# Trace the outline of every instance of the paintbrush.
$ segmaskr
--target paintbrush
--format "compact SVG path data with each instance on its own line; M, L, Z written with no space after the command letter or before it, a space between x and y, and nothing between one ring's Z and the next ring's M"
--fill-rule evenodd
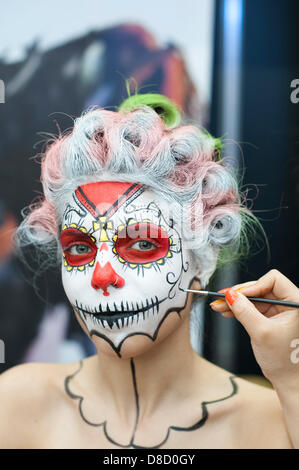
M299 303L295 302L283 301L281 300L271 299L252 297L248 296L247 298L252 301L267 303L292 307L297 308L299 307ZM225 294L211 291L199 290L194 290L183 288L181 289L186 292L190 292L208 296L209 295L215 296L218 297L225 297Z

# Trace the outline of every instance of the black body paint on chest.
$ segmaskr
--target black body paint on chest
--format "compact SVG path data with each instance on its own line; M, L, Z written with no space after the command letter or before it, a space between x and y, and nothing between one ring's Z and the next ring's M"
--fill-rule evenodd
M110 437L107 431L107 421L103 421L102 423L94 423L88 420L84 415L82 408L84 397L74 393L70 389L70 380L79 373L83 366L83 360L80 361L79 369L72 374L66 377L64 384L67 395L72 399L79 400L79 412L84 422L90 426L99 427L103 426L103 431L108 441L121 448L148 449L158 449L166 443L169 437L171 431L184 432L191 432L197 430L205 424L209 416L207 405L223 401L233 397L238 392L238 387L234 379L237 376L230 376L229 379L232 385L232 392L227 396L214 400L201 402L202 417L189 427L181 427L170 425L167 430L166 435L163 441L154 446L148 447L136 444L135 439L136 431L138 426L140 409L139 404L139 397L134 360L131 357L130 364L134 391L136 411L136 419L130 442L126 445L117 442Z

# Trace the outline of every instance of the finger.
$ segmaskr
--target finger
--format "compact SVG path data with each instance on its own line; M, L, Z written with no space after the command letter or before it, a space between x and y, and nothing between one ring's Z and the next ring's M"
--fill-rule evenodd
M299 300L299 290L289 279L276 269L273 269L260 278L256 282L255 284L250 286L242 291L247 296L258 296L266 298L270 298L282 300L297 301Z
M222 289L217 292L223 293L229 288L233 288L234 290L238 290L242 289L242 293L243 291L243 289L247 289L247 288L252 286L256 284L257 281L253 280L255 281L249 281L245 283L240 283L227 288Z
M210 303L211 308L221 313L224 313L225 311L229 311L227 303L225 299L225 297L223 300L221 299L218 300ZM269 304L262 302L255 301L251 301L260 313L265 314L266 314L269 309L271 306L271 304ZM279 312L278 308L276 313L280 313Z
M210 305L212 308L221 312L222 311L227 310L227 304L225 300L225 298L220 298L210 303ZM252 281L242 284L238 284L232 287L233 289L237 291L245 289L250 285L255 283L257 281ZM218 291L220 293L225 293L226 290L230 288L225 288Z
M225 298L221 298L210 303L211 308L223 314L230 311L228 308ZM264 303L260 302L254 302L255 306L261 313L265 314L269 308L269 304ZM246 286L237 287L237 286L232 287L235 291L239 291L242 290L243 295L247 295L247 290L245 291L246 290L249 283L247 283ZM230 288L226 288L219 291L224 293ZM257 281L252 281L253 284Z
M251 301L257 310L263 315L269 318L280 313L279 306L259 302ZM231 312L231 311L228 306L226 301L225 300L220 304L216 305L213 301L210 305L211 308L225 316L227 316L227 314Z
M278 309L279 306L271 305L269 305L269 307L267 311L262 314L268 318L271 318L279 314L281 312Z
M247 296L257 296L265 298L295 301L299 299L299 290L288 278L275 269L268 272L257 281L253 281L243 284L239 284L233 287L235 291L242 289L242 293ZM256 308L266 316L272 316L289 308L284 306L276 306L276 311L271 310L271 314L269 314L269 308L268 304L262 303L254 302ZM220 299L210 304L213 309L223 314L226 310L225 302ZM228 289L223 289L218 292L224 292Z
M226 318L234 318L234 316L233 312L229 310L230 311L221 312L221 315Z
M260 303L258 304L263 306L263 311L258 308L257 307L255 302L254 301L254 305L261 314L268 318L272 318L280 313L280 311L278 311L277 306L271 305L267 305L265 309L266 304L262 304ZM234 316L234 315L230 309L229 310L227 304L225 301L226 305L219 308L211 307L225 317L229 317L230 318Z
M226 301L230 309L238 320L244 327L250 336L254 338L254 335L258 330L263 328L268 324L269 320L258 311L251 301L248 300L246 296L232 289L228 289L225 294Z

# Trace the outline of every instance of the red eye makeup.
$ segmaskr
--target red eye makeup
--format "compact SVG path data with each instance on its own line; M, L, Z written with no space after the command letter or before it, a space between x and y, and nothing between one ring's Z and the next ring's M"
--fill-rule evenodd
M167 254L169 249L170 241L166 231L164 228L155 224L146 222L142 222L140 223L132 223L120 230L114 238L115 245L113 251L117 253L121 258L129 263L147 263L158 260L165 257Z
M79 229L73 228L68 228L63 230L60 236L60 241L67 263L71 266L78 266L85 265L92 262L95 258L97 251L96 245L89 235L83 232Z

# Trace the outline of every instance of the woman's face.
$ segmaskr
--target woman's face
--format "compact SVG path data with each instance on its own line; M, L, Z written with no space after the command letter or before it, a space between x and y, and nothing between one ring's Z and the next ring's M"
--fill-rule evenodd
M69 198L65 208L60 239L63 251L62 278L64 289L82 327L88 333L98 349L105 353L125 358L139 355L167 336L181 324L187 301L187 295L181 288L188 287L197 273L194 261L189 249L184 248L180 228L170 217L168 203L137 183L107 182L97 182L80 186Z

